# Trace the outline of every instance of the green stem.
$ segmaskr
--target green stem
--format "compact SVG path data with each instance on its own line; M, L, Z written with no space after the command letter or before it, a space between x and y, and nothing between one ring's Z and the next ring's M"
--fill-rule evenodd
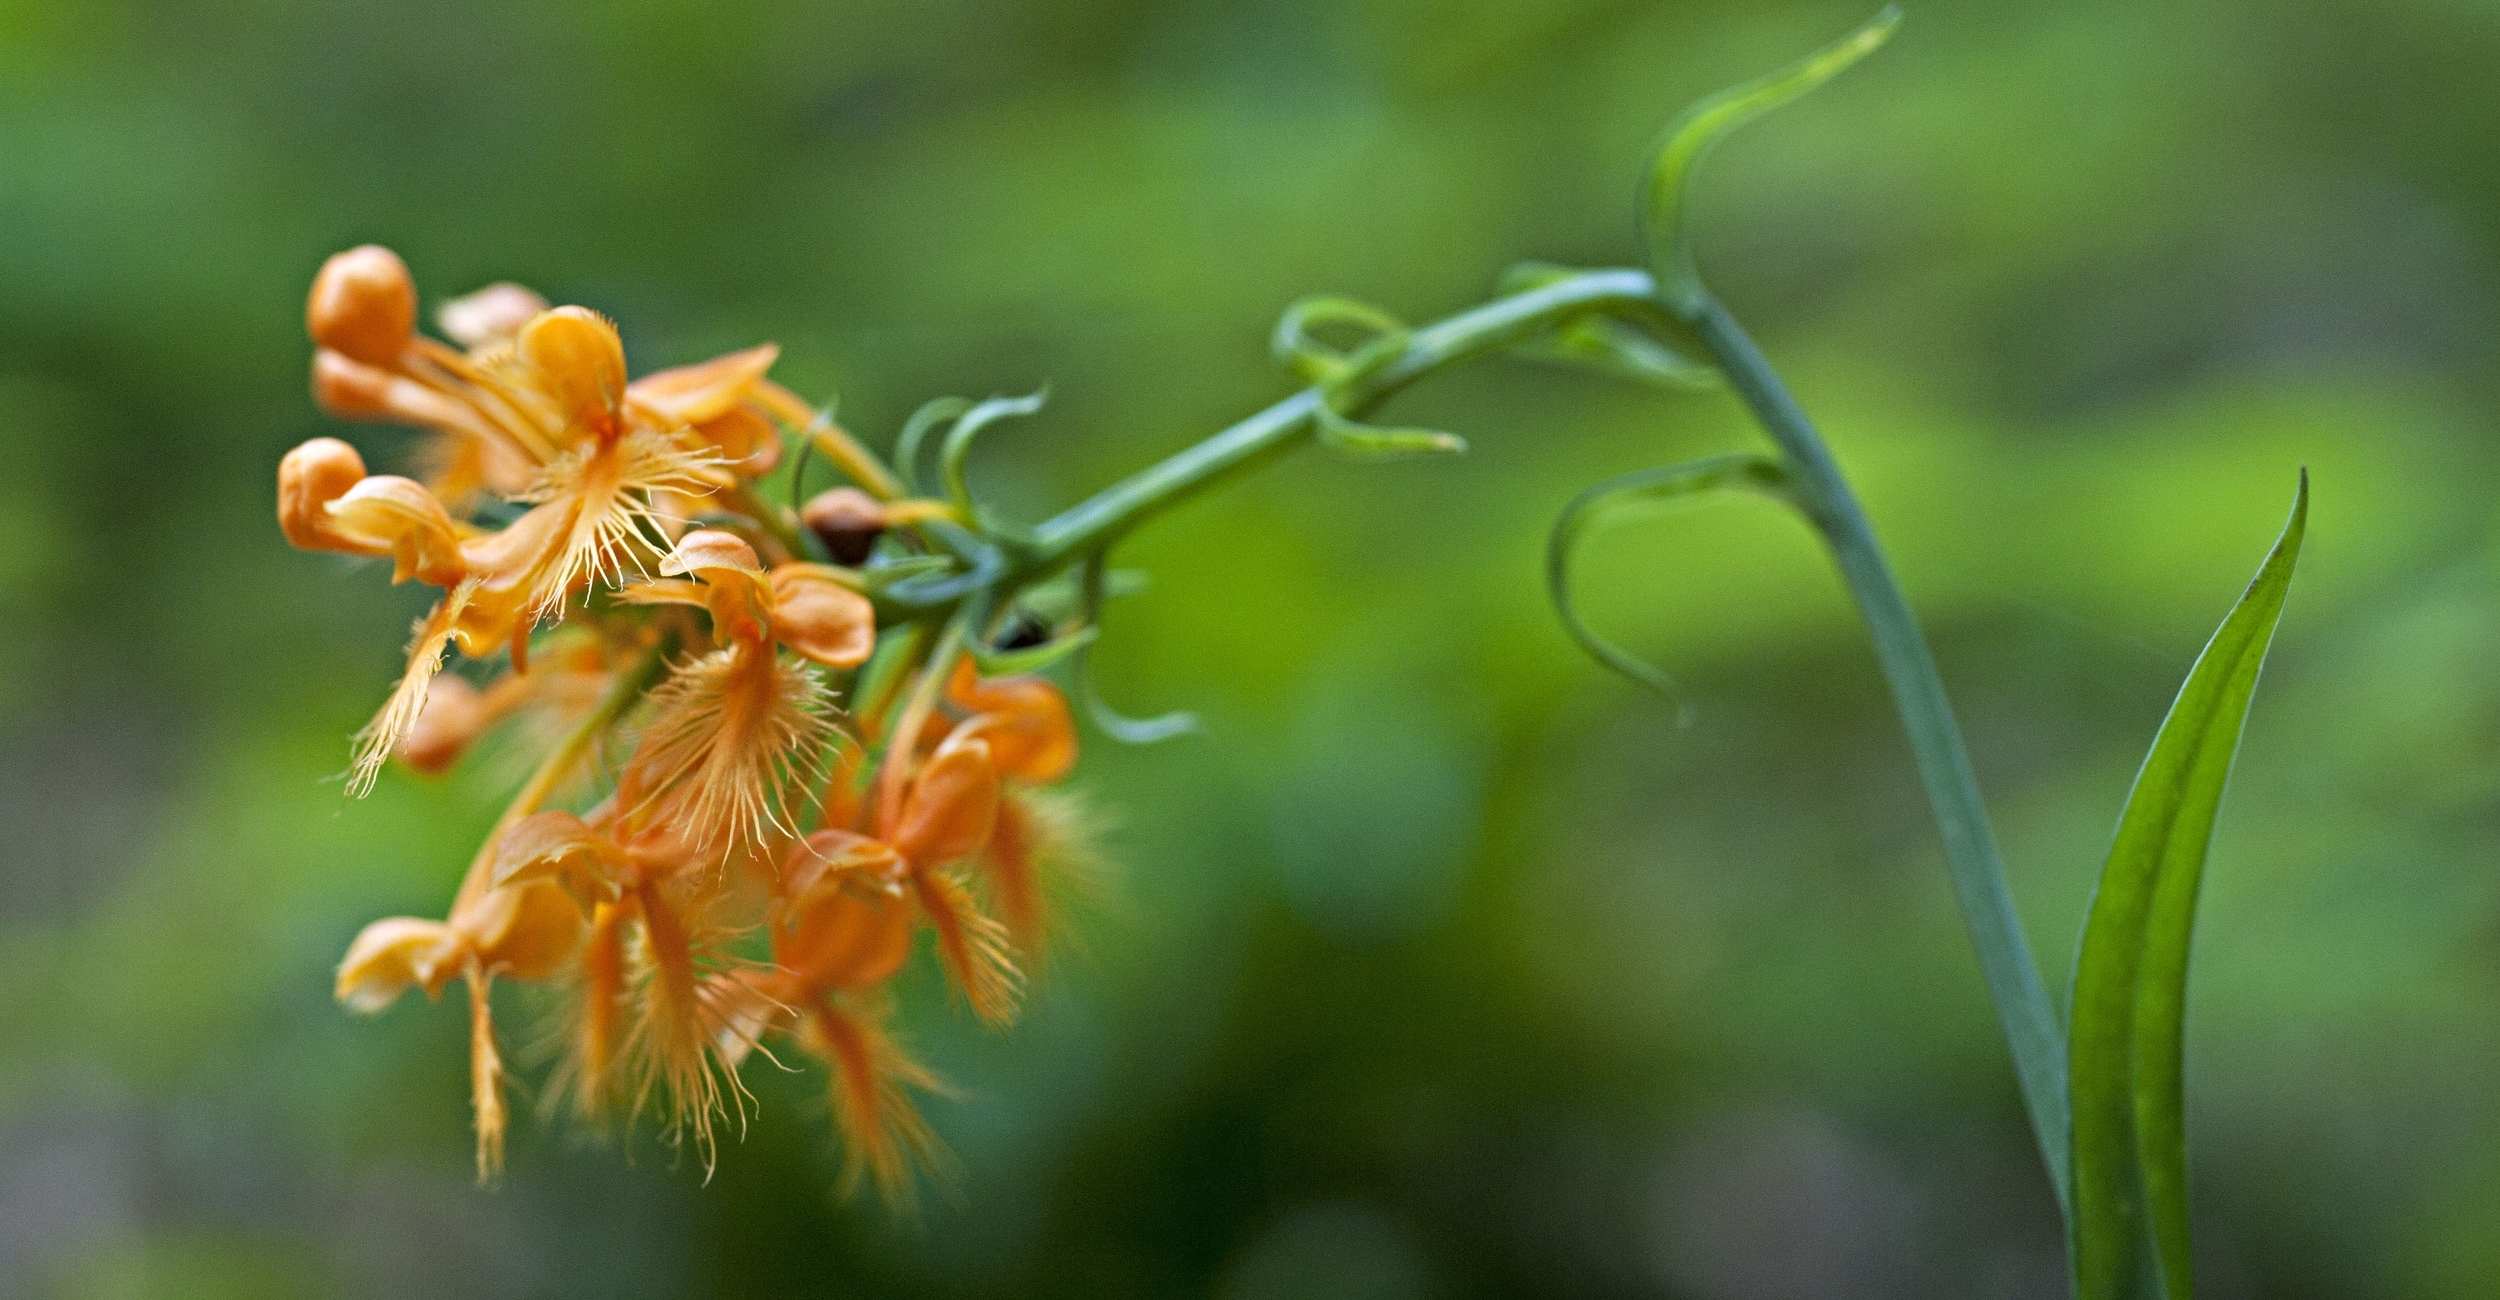
M1320 389L1308 388L1103 491L1039 526L1027 572L1048 572L1111 542L1147 517L1231 475L1260 464L1315 431L1323 399ZM1571 317L1597 312L1656 315L1651 277L1635 269L1580 272L1413 331L1400 354L1338 396L1337 410L1353 419L1412 382L1450 364L1519 341Z
M2068 1200L2069 1108L2063 1030L2021 927L1966 750L1929 648L1857 500L1816 429L1749 336L1717 300L1705 297L1692 321L1728 379L1790 463L1792 490L1825 537L1865 623L1897 705L1938 823L1952 881L2015 1062L2022 1096L2061 1206Z

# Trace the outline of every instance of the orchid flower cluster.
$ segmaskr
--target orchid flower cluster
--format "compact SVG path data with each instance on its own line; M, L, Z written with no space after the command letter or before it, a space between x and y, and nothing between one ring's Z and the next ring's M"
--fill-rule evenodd
M553 985L562 992L550 1099L596 1125L648 1114L711 1165L715 1122L747 1113L740 1066L778 1040L826 1063L849 1170L899 1201L938 1149L913 1100L941 1086L891 1032L889 987L925 927L953 985L985 1023L1015 1018L1023 973L1040 956L1055 888L1083 877L1092 858L1075 805L1051 792L1078 757L1073 715L1059 689L1036 675L983 676L958 637L926 637L912 624L880 645L875 575L917 567L915 530L953 517L946 503L907 498L895 476L819 411L770 379L772 345L629 380L617 329L597 314L502 283L441 305L442 342L419 333L413 281L397 255L372 245L334 255L315 278L307 308L315 399L330 414L421 429L423 479L372 474L349 443L318 437L290 451L279 467L279 524L298 548L390 559L393 575L443 592L417 626L401 680L356 739L348 788L361 796L392 756L419 773L442 772L500 722L531 716L540 764L462 877L444 919L380 919L354 938L336 975L338 1000L365 1013L462 981L471 1005L472 1099L481 1180L501 1166L507 1073L489 991L499 981ZM853 480L791 508L762 500L756 481L781 466L788 442L821 452ZM444 674L452 649L492 676Z
M984 1022L1006 1024L1050 928L1049 899L1092 871L1085 817L1049 788L1071 771L1078 747L1069 700L1035 673L1064 659L1098 729L1139 744L1189 730L1188 718L1123 719L1094 694L1083 658L1115 583L1108 555L1138 523L1302 443L1367 462L1461 452L1457 435L1364 422L1402 388L1468 358L1505 351L1679 392L1726 390L1748 408L1767 445L1618 475L1572 500L1548 537L1547 582L1566 631L1600 661L1671 693L1665 674L1598 634L1574 610L1570 562L1594 523L1623 509L1735 494L1793 511L1821 538L1860 614L1897 706L2066 1233L2078 1297L2191 1294L2182 1060L2187 961L2207 847L2247 710L2306 534L2306 473L2281 537L2188 676L2138 775L2089 910L2065 1008L2053 1001L2020 922L1969 758L1924 635L1839 461L1756 343L1700 278L1686 199L1698 163L1729 131L1813 90L1885 43L1900 15L1890 7L1848 36L1779 71L1700 100L1666 128L1640 188L1645 269L1521 266L1492 300L1421 327L1345 298L1305 298L1282 316L1273 349L1303 384L1295 393L1031 526L1001 518L970 493L965 464L977 435L1041 400L938 398L905 423L890 465L769 377L769 345L629 381L617 330L598 315L501 284L442 305L443 343L420 335L407 270L379 247L342 252L320 271L307 310L316 398L332 414L426 430L425 480L372 475L347 443L314 438L281 463L278 517L296 546L375 558L444 594L419 624L400 683L356 741L348 786L361 795L390 758L438 772L507 718L545 753L460 883L444 920L384 919L357 936L338 972L339 999L362 1011L463 981L471 1002L473 1094L481 1178L500 1163L506 1075L488 994L497 980L563 989L552 1101L597 1122L650 1114L712 1161L714 1123L747 1110L739 1067L781 1039L826 1062L852 1180L902 1199L939 1149L912 1104L939 1085L890 1032L888 987L925 928L952 985ZM849 480L810 499L798 490L813 454ZM453 648L493 677L439 675ZM918 489L933 437L936 495Z

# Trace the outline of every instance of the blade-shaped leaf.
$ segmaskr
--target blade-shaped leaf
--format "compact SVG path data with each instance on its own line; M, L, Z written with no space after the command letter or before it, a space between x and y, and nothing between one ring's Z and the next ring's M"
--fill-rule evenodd
M2133 787L2090 909L2076 968L2070 1038L2073 1255L2079 1300L2142 1296L2189 1300L2192 1282L2182 1095L2182 1040L2188 959L2197 900L2211 833L2256 683L2281 611L2305 530L2309 483L2304 469L2289 522L2263 566L2195 663L2157 736Z

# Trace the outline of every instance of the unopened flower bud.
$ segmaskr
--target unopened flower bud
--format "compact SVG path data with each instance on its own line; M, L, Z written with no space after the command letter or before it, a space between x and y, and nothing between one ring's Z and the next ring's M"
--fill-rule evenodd
M367 477L361 457L351 445L334 438L316 438L299 445L281 460L278 479L278 517L288 542L302 549L374 553L374 547L341 536L332 528L327 506Z
M443 333L466 348L477 348L511 341L533 317L549 309L545 299L526 287L508 282L499 282L441 304L435 317Z
M364 245L332 256L326 261L314 281L306 306L307 331L317 345L370 365L393 366L413 338L417 306L416 293L408 271L397 255L378 245Z
M885 507L874 498L856 488L842 487L821 492L809 500L800 512L803 523L820 539L835 562L845 565L857 565L865 561L888 524Z

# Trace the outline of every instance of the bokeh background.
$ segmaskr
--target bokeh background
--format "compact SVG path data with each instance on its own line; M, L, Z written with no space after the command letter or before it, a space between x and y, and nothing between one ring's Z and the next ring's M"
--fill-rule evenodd
M382 696L421 594L280 542L272 467L295 441L343 431L387 464L403 440L327 424L306 398L300 297L325 254L367 240L400 249L429 298L512 277L618 317L639 370L778 339L783 377L880 443L923 398L1052 388L1048 412L989 438L978 487L1034 518L1285 393L1263 338L1286 301L1334 290L1425 319L1477 302L1512 261L1626 262L1642 150L1677 106L1845 31L1864 4L1584 0L1072 0L706 4L0 3L0 1296L401 1296L2046 1297L2062 1294L2054 1217L1896 723L1837 584L1800 526L1744 501L1609 528L1579 566L1592 619L1685 679L1692 725L1569 646L1539 586L1545 526L1597 477L1755 441L1726 396L1662 396L1498 359L1429 383L1392 411L1472 438L1463 462L1365 467L1305 454L1147 528L1117 558L1155 583L1114 609L1098 659L1107 694L1130 710L1197 709L1206 733L1143 752L1092 739L1081 782L1112 821L1122 884L1010 1034L979 1032L922 970L906 998L911 1038L967 1095L930 1108L965 1172L912 1221L839 1200L818 1078L750 1071L765 1106L708 1183L648 1136L620 1152L525 1124L499 1190L470 1187L461 1012L414 1001L362 1022L329 1003L330 967L367 918L439 911L502 789L492 765L343 802L345 739ZM2205 1282L2212 1297L2486 1297L2500 1290L2500 576L2493 524L2500 394L2500 7L2466 0L1919 2L1882 56L1718 154L1700 200L1708 271L1829 428L1932 631L2053 985L2135 765L2188 663L2273 538L2303 462L2317 481L2313 533L2215 847L2192 996L2190 1090Z

